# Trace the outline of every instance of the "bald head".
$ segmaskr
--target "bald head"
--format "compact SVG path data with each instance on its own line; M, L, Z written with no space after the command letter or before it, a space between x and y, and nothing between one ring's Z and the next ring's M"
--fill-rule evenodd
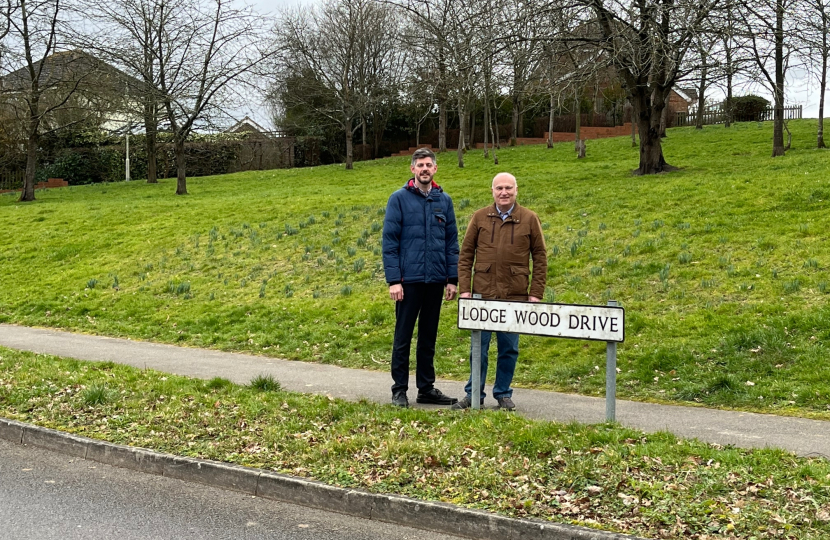
M496 175L493 180L492 185L492 191L495 203L500 211L506 212L512 208L516 201L517 189L517 182L515 177L511 174L504 172Z
M497 181L507 181L512 182L513 186L517 186L517 182L515 176L509 173L505 172L501 172L496 175L493 179L492 183L492 187L495 187Z

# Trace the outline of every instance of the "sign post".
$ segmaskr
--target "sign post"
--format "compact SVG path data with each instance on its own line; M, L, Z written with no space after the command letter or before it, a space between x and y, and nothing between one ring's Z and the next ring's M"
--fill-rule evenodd
M624 309L614 301L609 301L607 306L598 306L538 303L496 300L482 300L477 294L472 298L460 298L458 309L458 329L472 330L471 365L472 401L471 408L480 409L481 359L481 331L496 331L555 337L601 341L607 342L606 359L606 420L615 421L616 367L616 343L624 341Z
M472 402L471 407L476 410L480 409L481 395L481 382L482 378L481 369L481 330L473 330L471 333L471 382L472 386L471 390ZM481 299L481 294L474 294L472 298Z
M617 361L616 354L617 342L608 341L606 348L606 421L615 421L616 399L616 369ZM608 300L608 306L616 307L619 304L614 300Z

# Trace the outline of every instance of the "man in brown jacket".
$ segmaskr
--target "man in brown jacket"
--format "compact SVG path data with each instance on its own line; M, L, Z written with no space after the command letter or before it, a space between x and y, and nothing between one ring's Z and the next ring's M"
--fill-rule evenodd
M471 218L461 247L458 268L460 298L470 298L472 293L478 293L485 299L539 302L544 295L547 273L546 247L539 219L535 213L516 203L517 185L515 177L508 173L500 173L493 178L492 189L495 203L477 211ZM496 331L498 355L493 395L501 409L514 410L511 384L518 358L519 334ZM484 390L488 361L488 352L492 332L481 331L481 401L485 396ZM472 383L470 379L465 387L466 397L453 405L453 409L465 409L471 406Z

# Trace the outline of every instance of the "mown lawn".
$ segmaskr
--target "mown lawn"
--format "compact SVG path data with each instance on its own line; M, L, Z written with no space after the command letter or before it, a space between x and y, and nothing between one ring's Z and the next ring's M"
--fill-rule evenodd
M461 231L474 210L490 202L489 183L496 172L508 170L519 178L519 201L538 212L546 232L549 255L548 301L602 305L614 298L627 310L626 342L619 347L618 397L726 407L830 419L830 366L827 362L830 327L827 267L830 260L830 153L813 149L816 121L791 121L794 148L781 158L771 159L771 123L671 130L665 142L666 159L682 171L651 177L631 176L638 157L628 138L588 141L588 158L577 161L572 146L502 148L496 167L478 151L467 154L465 169L456 168L454 154L440 155L437 180L454 198ZM245 173L188 180L189 197L174 197L175 179L155 185L134 182L38 191L36 203L18 204L13 194L0 196L0 321L215 348L379 370L388 369L394 315L381 268L380 237L386 198L408 178L408 159L392 158L357 164L352 172L337 166ZM604 343L524 337L515 385L597 395L604 393ZM466 379L469 335L456 329L456 302L444 304L436 363L439 377Z
M204 381L106 363L82 362L0 348L0 415L91 437L182 455L218 460L314 478L336 485L454 503L517 517L530 517L630 533L641 537L686 540L712 540L721 538L816 540L830 538L830 464L823 458L799 458L777 449L745 450L679 439L668 433L645 434L611 424L589 426L532 421L515 414L490 410L471 415L469 411L402 409L396 407L281 391L273 381L261 376L251 386L237 386L222 378Z

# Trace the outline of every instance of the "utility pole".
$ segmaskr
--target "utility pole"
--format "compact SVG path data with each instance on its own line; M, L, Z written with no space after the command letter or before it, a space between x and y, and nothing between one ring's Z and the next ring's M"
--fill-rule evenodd
M130 174L130 154L129 139L131 128L131 123L128 123L126 134L125 172L125 181L131 181Z

